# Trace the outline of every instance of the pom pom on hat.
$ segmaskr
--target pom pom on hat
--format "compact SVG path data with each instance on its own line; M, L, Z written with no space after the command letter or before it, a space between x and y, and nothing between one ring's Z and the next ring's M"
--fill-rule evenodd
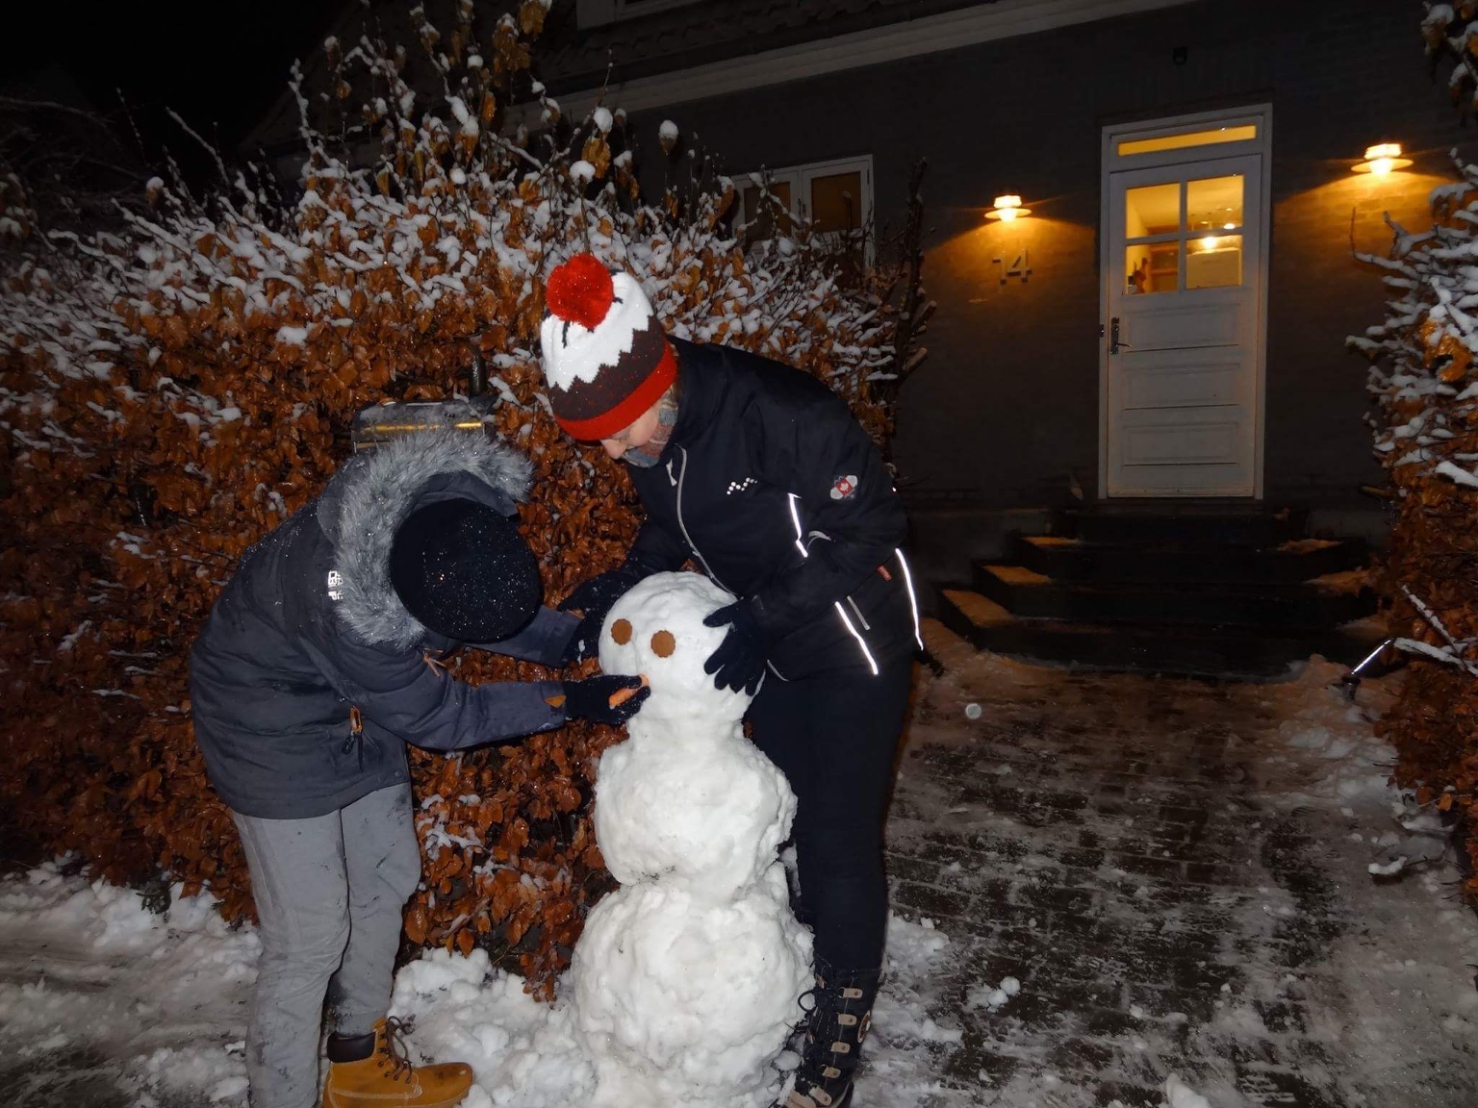
M617 435L656 403L677 378L676 358L658 318L636 278L625 272L611 273L597 257L582 253L555 268L546 281L546 315L541 324L541 361L554 417L567 432L579 439L594 440Z
M561 320L576 323L592 331L606 318L615 296L612 276L604 264L591 254L579 254L556 268L549 277L546 288L546 301L550 312Z

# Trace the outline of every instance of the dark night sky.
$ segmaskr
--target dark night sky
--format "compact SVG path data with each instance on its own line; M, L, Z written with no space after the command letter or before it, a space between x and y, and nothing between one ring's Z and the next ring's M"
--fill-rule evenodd
M10 7L0 43L0 87L9 95L65 96L69 79L93 108L109 113L119 105L116 89L121 88L151 148L162 142L181 152L190 142L168 121L163 109L172 107L195 129L228 150L235 147L283 89L292 59L312 51L350 0L124 0L114 2L45 0Z

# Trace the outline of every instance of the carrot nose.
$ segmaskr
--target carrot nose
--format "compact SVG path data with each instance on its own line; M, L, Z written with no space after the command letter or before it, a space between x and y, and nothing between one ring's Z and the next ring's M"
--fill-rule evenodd
M609 697L609 706L613 708L623 704L637 694L638 688L633 687L618 690ZM651 686L647 675L641 673L640 678L641 683L640 687L645 688Z

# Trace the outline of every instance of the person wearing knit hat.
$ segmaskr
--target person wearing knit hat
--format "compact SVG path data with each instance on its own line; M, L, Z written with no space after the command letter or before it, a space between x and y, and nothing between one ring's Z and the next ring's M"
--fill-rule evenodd
M582 440L611 440L644 417L677 380L677 364L674 352L641 286L627 273L612 273L593 256L581 253L557 269L547 285L547 313L540 330L544 373L551 388L550 401L556 421L573 437Z
M606 613L642 577L693 562L737 599L708 620L729 630L705 666L718 686L757 692L748 716L755 744L785 773L799 801L793 832L799 871L798 917L814 929L817 981L800 1066L785 1108L847 1105L879 978L887 914L881 833L894 756L904 722L915 651L921 646L910 569L900 548L908 526L889 473L872 441L839 397L808 373L732 347L696 344L666 333L637 279L586 254L570 258L548 275L540 354L554 418L576 439L599 442L611 457L624 460L647 515L623 564L584 581L559 607L583 615L570 647L571 658L595 655Z

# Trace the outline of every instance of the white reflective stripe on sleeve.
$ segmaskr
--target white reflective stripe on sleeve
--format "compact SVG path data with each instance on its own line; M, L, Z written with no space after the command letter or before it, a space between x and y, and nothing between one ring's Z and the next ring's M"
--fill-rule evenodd
M787 493L789 510L796 534L795 543L803 558L808 558L808 551L803 541L804 535L803 529L799 518L797 506L798 496L793 493Z
M878 675L880 671L864 639L854 626L839 601L835 601L834 605L848 631L858 643L873 675ZM804 543L804 532L799 517L797 506L798 496L793 493L787 493L788 504L796 535L795 543L803 558L809 558L808 550ZM856 604L848 597L849 603ZM857 612L861 619L861 611ZM917 629L917 614L915 620Z
M911 607L916 641L921 650L925 648L921 633L921 628L919 610L911 572L901 548L896 548L895 552L903 571Z
M879 675L879 669L863 638L853 625L839 601L833 603L847 629L858 643L871 669L873 675Z

